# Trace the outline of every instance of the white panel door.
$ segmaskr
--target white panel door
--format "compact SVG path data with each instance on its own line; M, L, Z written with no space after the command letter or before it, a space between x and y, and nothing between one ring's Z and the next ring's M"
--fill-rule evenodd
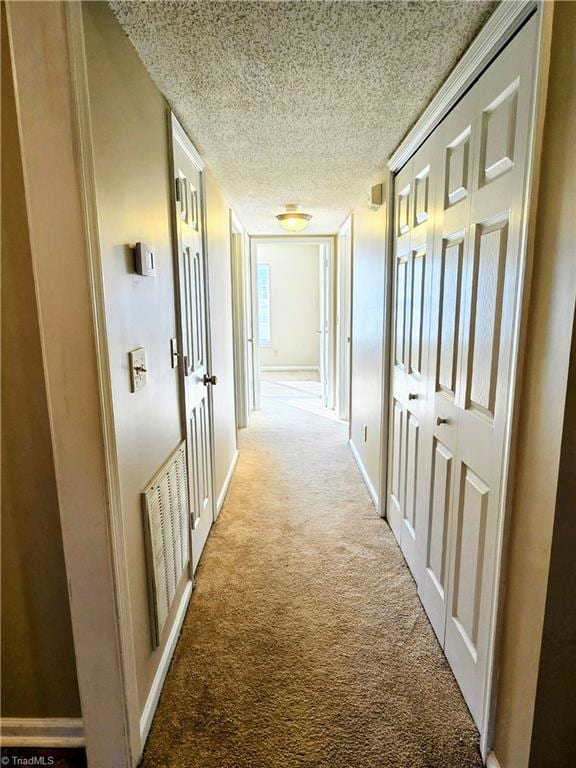
M418 582L417 545L421 515L420 508L423 502L422 425L426 404L426 377L428 354L429 303L431 291L431 258L433 242L433 229L431 225L435 158L430 144L425 144L398 176L396 186L395 247L393 285L393 324L394 328L391 418L391 484L389 490L389 521L407 561Z
M451 113L428 141L435 155L439 159L437 192L434 209L434 248L430 259L431 281L430 314L426 384L426 412L422 427L422 478L424 498L420 508L418 554L419 594L440 642L444 642L449 555L450 513L455 491L455 465L457 452L460 348L462 344L462 303L464 256L467 246L471 196L472 148L475 137L472 102L473 95L469 93Z
M419 595L480 731L485 729L492 662L498 566L501 548L512 392L512 366L518 343L517 319L522 298L522 268L521 231L525 197L528 142L530 137L538 19L534 17L528 22L395 178L395 248L394 257L388 503L388 520L418 584Z
M192 569L196 569L213 520L213 487L210 407L209 388L212 384L208 366L208 357L206 269L202 235L201 196L201 175L176 138L173 142L173 161L175 192L175 229L177 233L177 248L180 331L179 344L188 463L192 542Z
M484 725L493 622L496 566L499 553L503 513L503 494L510 411L512 359L517 343L516 319L521 299L521 230L534 81L537 20L533 17L481 78L472 91L477 138L473 148L470 223L464 252L460 357L456 403L459 410L458 443L453 504L445 644L446 654L474 718L482 732Z

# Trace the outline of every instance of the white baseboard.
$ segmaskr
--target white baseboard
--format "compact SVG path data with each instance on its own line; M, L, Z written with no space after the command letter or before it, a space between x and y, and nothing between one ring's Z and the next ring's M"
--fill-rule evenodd
M500 765L493 751L489 753L489 754L486 761L486 768L500 768Z
M272 371L315 371L319 372L319 366L297 365L285 365L283 366L261 366L260 370L263 372Z
M236 449L234 454L226 477L222 488L220 492L217 500L216 509L216 515L218 515L224 503L229 487L231 481L234 473L239 456L239 451Z
M142 747L143 748L147 738L158 703L161 692L180 632L192 591L192 581L189 581L184 589L176 615L151 687L140 719L140 731Z
M84 726L82 718L0 718L0 744L5 747L35 747L72 748L85 746Z
M348 442L351 451L365 484L372 499L377 508L379 503L378 499L378 495L369 477L359 454L351 438Z

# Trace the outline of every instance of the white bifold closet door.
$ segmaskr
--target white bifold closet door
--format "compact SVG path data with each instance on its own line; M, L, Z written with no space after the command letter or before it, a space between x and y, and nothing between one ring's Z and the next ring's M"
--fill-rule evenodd
M397 176L395 182L395 234L388 499L388 520L417 582L419 595L481 733L485 726L494 629L498 565L501 544L512 387L512 366L518 342L517 322L522 291L522 265L521 234L532 109L537 22L533 17L522 29Z

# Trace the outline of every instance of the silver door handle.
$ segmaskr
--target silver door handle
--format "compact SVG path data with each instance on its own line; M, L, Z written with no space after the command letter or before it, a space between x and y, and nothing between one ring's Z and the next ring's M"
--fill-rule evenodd
M444 424L449 424L450 422L450 420L446 418L438 417L436 419L436 425L439 426L440 426Z
M210 384L212 385L216 385L217 383L217 377L216 375L212 375L204 374L203 379L203 384L206 385Z
M409 393L408 396L408 400L417 400L418 398L418 394L416 393Z

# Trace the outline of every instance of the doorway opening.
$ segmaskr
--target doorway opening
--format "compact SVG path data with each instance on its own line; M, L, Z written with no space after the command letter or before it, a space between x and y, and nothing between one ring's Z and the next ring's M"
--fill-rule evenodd
M338 376L340 368L337 364L337 277L335 251L333 238L259 238L252 240L251 258L254 346L253 364L257 407L265 409L276 399L307 412L335 420L340 419L337 403Z

